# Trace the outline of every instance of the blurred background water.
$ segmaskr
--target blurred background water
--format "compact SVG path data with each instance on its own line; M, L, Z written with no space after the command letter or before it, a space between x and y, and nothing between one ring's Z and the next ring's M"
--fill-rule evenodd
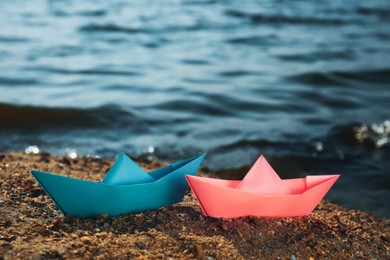
M50 152L57 155L114 157L123 150L134 156L171 161L206 151L208 155L205 164L223 177L240 178L260 154L264 154L282 178L300 177L309 174L343 174L326 198L350 208L361 209L383 217L390 217L390 162L390 4L389 0L355 1L328 0L324 1L258 1L252 0L230 1L75 1L14 0L0 2L0 151Z

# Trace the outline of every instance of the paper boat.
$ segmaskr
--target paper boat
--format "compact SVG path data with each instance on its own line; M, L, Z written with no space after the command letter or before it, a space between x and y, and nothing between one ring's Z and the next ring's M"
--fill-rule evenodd
M33 170L32 174L62 212L69 215L84 218L88 218L95 217L101 214L107 214L111 216L119 215L123 213L131 213L154 209L181 201L188 187L184 174L195 175L205 155L196 156L147 173L126 155L122 153L106 175L102 182L95 182L84 180Z
M216 218L234 218L244 216L283 217L295 217L309 215L322 199L340 175L328 175L308 176L304 178L290 179L282 180L276 173L268 163L263 156L261 156L247 174L243 180L225 180L193 176L187 175L186 178L200 205L205 215Z

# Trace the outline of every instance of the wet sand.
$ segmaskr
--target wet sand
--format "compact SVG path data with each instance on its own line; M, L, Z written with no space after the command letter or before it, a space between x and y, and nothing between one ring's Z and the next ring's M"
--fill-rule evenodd
M130 258L165 259L169 258L228 259L304 259L360 259L365 258L390 259L390 220L380 219L363 212L347 209L329 202L322 202L309 217L276 219L249 217L234 219L215 219L204 216L193 195L189 191L182 202L171 206L136 214L126 214L116 217L101 216L95 219L81 219L62 215L30 174L31 168L91 180L100 181L111 165L112 161L90 158L80 158L74 159L52 156L48 154L28 155L21 153L0 153L0 259L29 258L92 258L96 259L117 258ZM139 162L147 170L162 166L160 162ZM213 173L204 168L198 174L213 177Z

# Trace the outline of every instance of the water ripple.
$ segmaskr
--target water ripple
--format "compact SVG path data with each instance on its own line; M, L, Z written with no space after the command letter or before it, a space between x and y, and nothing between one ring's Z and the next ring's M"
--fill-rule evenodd
M188 113L194 113L201 114L205 116L232 116L232 111L227 110L220 107L216 104L211 102L204 102L197 100L176 100L174 101L169 101L154 105L154 108L172 111L179 113L187 112Z
M244 18L255 24L274 24L272 25L285 24L308 25L327 26L344 25L352 23L361 23L361 21L356 19L352 19L324 17L312 16L314 17L294 16L277 15L254 13L249 13L241 11L235 10L227 10L226 15L237 18Z
M31 79L15 78L8 78L0 77L0 87L1 85L12 86L22 86L31 85L35 85L39 83L40 82L35 79Z
M139 28L135 28L120 26L113 24L101 24L103 25L97 24L90 24L84 26L80 28L80 31L84 32L93 33L105 32L112 33L131 33L129 34L137 33L141 33L146 31L144 30Z
M279 55L277 57L284 61L301 62L305 62L310 63L320 61L346 60L352 60L356 58L356 55L353 50L349 49L345 50L335 51L318 51L299 54L293 54L295 53Z
M309 72L291 76L286 78L292 81L312 85L339 85L340 83L349 85L354 83L348 83L348 79L357 82L365 82L370 84L375 83L379 83L390 82L390 69L386 68L384 69L373 70L357 71L341 71L319 72Z
M130 71L108 70L95 68L97 69L82 69L74 70L55 68L43 67L40 67L36 68L25 68L25 70L43 71L45 72L63 74L73 74L90 75L103 76L101 75L110 76L137 76L142 75L140 72Z
M234 44L258 46L261 45L269 45L280 44L280 39L275 35L266 35L264 36L254 36L238 37L232 38L227 41L229 43Z

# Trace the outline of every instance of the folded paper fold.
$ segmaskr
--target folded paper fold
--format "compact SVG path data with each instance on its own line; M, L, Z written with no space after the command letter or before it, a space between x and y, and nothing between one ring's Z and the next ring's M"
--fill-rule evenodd
M121 153L101 182L110 185L127 185L136 183L151 182L155 180L145 171L141 167L128 157L125 153Z
M274 170L269 164L262 154L259 158L251 168L244 178L240 183L237 188L239 190L259 195L266 194L270 195L275 194L287 194L291 191L283 184L283 182Z
M262 155L242 180L222 180L210 178L193 176L186 175L186 178L200 205L205 215L217 218L223 217L230 218L245 216L284 217L295 217L309 215L326 194L339 177L341 175L330 175L308 176L304 178L290 179L282 180L267 162Z
M190 176L195 175L205 155L196 156L147 173L128 157L124 154L121 154L106 175L102 182L95 182L68 177L34 170L33 169L32 173L42 187L64 214L85 218L95 217L101 214L107 214L111 216L119 215L123 213L131 213L154 209L167 205L179 202L182 200L187 189L188 185L184 177L186 174Z

